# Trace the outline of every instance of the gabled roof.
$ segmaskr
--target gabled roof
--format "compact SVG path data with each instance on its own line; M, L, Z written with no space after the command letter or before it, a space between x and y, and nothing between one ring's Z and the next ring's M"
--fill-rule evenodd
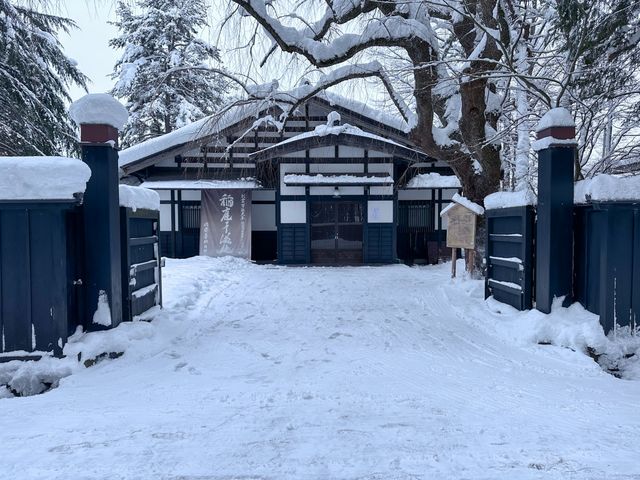
M243 122L248 122L247 129L251 126L254 121L266 115L272 107L265 107L263 102L235 105L222 112L204 118L167 134L144 141L119 152L119 166L127 173L134 171L148 159L158 156L167 157L172 157L181 153L185 148L191 144L195 147L231 130ZM357 101L349 99L334 93L325 91L320 93L314 98L329 107L336 106L342 110L380 123L392 129L398 134L405 134L408 128L403 119L383 112Z
M263 161L282 156L294 152L314 148L338 145L350 146L374 150L386 153L412 161L426 161L433 160L423 153L405 146L381 136L370 133L348 124L334 126L319 125L314 130L300 134L251 154L249 158L256 161Z

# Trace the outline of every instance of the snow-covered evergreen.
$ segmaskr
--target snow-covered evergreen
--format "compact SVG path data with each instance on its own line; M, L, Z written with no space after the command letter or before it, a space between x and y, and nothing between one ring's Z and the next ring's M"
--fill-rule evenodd
M85 87L87 79L76 66L76 62L66 57L58 38L58 32L66 32L75 27L74 22L62 17L38 11L33 7L36 2L20 2L0 0L0 155L47 155L60 154L73 148L75 143L74 130L66 111L66 104L69 100L68 88L74 84Z
M221 103L227 87L222 78L208 68L220 62L218 48L197 37L198 33L207 26L207 6L205 0L138 0L133 9L129 2L120 1L117 7L119 36L110 41L110 45L123 49L123 53L116 65L112 76L117 81L111 93L126 100L130 115L129 120L123 131L123 145L128 145L169 132L214 112Z

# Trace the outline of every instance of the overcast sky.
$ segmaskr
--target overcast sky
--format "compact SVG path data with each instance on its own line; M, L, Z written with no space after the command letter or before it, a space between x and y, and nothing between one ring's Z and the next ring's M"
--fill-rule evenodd
M60 39L65 49L66 54L77 61L82 72L92 80L88 87L90 93L102 93L111 89L113 82L109 76L118 57L118 52L108 46L108 41L117 34L117 29L107 22L115 20L115 2L107 1L99 1L67 0L61 8L61 15L72 18L80 27L69 35L61 35ZM82 88L71 88L71 97L75 100L84 94Z
M120 52L108 46L109 39L115 37L118 33L116 27L108 23L116 20L115 10L116 0L61 0L59 6L59 14L74 20L79 28L69 35L61 34L60 39L67 55L77 61L82 72L91 79L88 88L90 93L100 93L109 91L115 82L109 78ZM286 54L275 54L265 69L257 67L256 62L249 57L247 49L237 50L238 44L244 44L243 35L238 29L238 23L227 26L220 34L219 23L228 5L228 0L210 0L209 21L212 28L202 34L203 38L218 45L221 49L224 63L231 71L241 75L248 75L259 83L269 81L274 78L278 79L282 88L296 86L302 77L309 74L303 62L291 62L291 56ZM356 82L333 89L344 95L367 103L378 102L384 97L378 85L364 82ZM270 43L265 36L260 36L258 40L265 43L256 47L253 51L264 52L269 49ZM85 93L81 88L73 87L70 92L73 100L82 97ZM248 19L240 24L250 33L253 29L252 24ZM228 34L228 30L234 30L233 39ZM259 52L256 57L262 58Z

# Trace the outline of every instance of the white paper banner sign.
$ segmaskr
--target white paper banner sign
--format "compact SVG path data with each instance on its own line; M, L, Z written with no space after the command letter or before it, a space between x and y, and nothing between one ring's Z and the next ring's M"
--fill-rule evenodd
M251 190L229 189L227 190L202 190L200 237L200 255L216 257L227 255L251 259Z

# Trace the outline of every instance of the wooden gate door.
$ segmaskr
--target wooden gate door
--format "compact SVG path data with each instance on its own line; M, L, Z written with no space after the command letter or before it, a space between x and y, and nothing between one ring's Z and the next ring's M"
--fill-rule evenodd
M341 201L320 201L312 202L310 211L311 221L311 262L317 264L339 265L358 264L363 263L363 210L361 202L339 200Z

